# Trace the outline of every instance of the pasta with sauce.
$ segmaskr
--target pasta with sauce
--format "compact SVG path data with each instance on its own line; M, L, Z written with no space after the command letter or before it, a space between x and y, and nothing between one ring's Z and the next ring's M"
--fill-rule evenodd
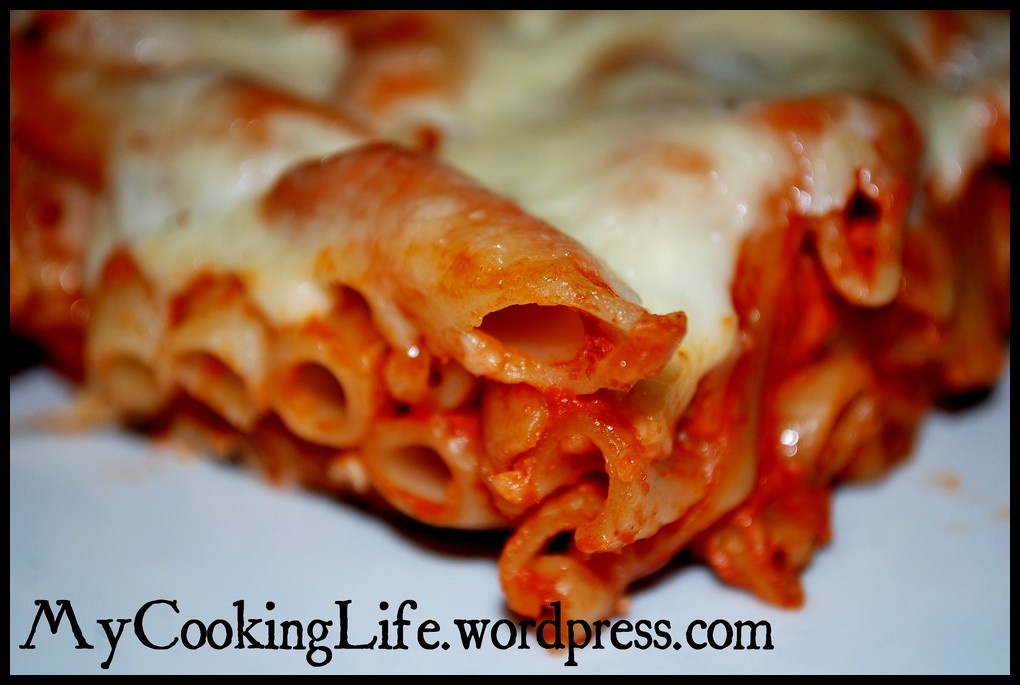
M880 476L908 455L922 418L947 399L994 386L1004 364L1009 336L1009 16L980 12L766 12L753 27L717 12L436 12L410 11L237 13L34 11L11 16L11 331L35 339L119 420L149 431L168 431L219 455L249 459L272 476L321 490L379 498L401 514L436 527L507 530L498 573L511 610L538 618L558 602L564 617L597 618L620 612L629 587L689 549L726 581L781 607L803 603L800 574L830 538L830 496L841 483Z

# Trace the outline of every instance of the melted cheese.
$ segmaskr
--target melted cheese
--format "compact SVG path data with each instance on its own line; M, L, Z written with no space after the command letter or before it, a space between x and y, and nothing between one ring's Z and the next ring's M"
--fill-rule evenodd
M245 285L247 292L270 320L280 324L304 322L311 315L327 311L333 302L326 288L314 278L318 249L284 233L265 230L258 200L248 199L222 213L209 215L184 222L172 229L138 235L134 240L133 253L156 284L169 292L181 289L192 279L206 272L226 272L236 274Z
M894 41L854 15L807 12L753 13L521 13L476 39L461 97L455 102L408 103L417 116L433 117L448 139L441 157L583 243L627 284L634 298L655 313L686 311L690 329L679 354L691 361L694 380L727 354L737 334L730 290L739 244L748 231L771 220L768 203L797 172L805 181L790 198L797 212L821 215L843 206L854 190L856 170L872 162L870 121L853 111L808 156L809 169L798 168L784 135L740 116L742 109L764 99L873 88L907 100L930 142L928 163L941 193L953 193L983 151L974 123L988 114L979 97L915 80L901 61ZM239 147L226 140L145 155L125 150L115 186L113 233L136 241L146 269L178 284L202 267L230 267L242 271L270 317L283 321L297 320L324 307L325 295L311 282L311 255L264 230L246 202L294 162L354 145L352 138L303 119L275 122L274 144L262 149ZM979 82L981 70L968 63L967 82ZM254 65L273 70L273 56ZM1005 104L1008 112L1008 65Z
M498 40L487 41L463 101L472 124L447 154L449 161L586 245L636 293L636 299L653 313L687 312L689 328L678 355L691 365L689 376L696 379L727 355L736 338L735 314L729 294L739 247L747 231L772 221L765 204L788 185L796 169L786 141L776 132L743 120L729 102L811 86L788 75L802 70L816 80L839 82L843 61L863 56L855 80L875 78L871 63L880 58L860 33L813 13L799 18L805 41L782 40L792 26L786 14L765 13L752 33L730 15L692 14L686 22L641 12L547 17L544 24L528 13ZM801 192L802 210L823 212L848 198L854 183L855 146L834 141L820 156L816 185ZM626 60L633 52L638 65L598 76L607 56ZM811 72L806 67L834 54L840 65Z
M168 69L213 67L258 79L309 98L328 98L347 65L346 43L328 26L301 21L300 17L286 10L224 11L140 10L90 10L64 19L65 27L58 35L62 49L93 55L102 59L136 63Z
M275 268L273 260L258 259L260 253L278 254L286 264L288 252L295 250L267 231L246 207L292 166L300 162L335 154L361 143L365 138L334 120L297 110L274 109L258 114L225 111L220 100L200 97L199 93L222 82L216 76L198 75L160 84L119 133L110 178L111 190L100 232L92 246L89 273L96 274L109 251L123 242L136 243L144 271L160 275L160 283L169 291L182 287L203 268L237 268L245 255L254 260L242 270L263 273L258 277L268 291L267 313L283 322L299 319L318 310L325 298L308 294L311 270L301 273ZM194 260L164 257L175 252L194 254ZM307 293L286 303L284 293ZM148 141L146 145L133 144L140 139Z
M987 110L972 97L932 89L922 91L901 62L894 43L867 23L839 13L776 11L738 17L729 12L671 13L522 14L501 34L485 42L462 103L470 124L458 133L447 159L581 242L628 284L644 306L656 313L684 310L690 326L679 354L692 364L695 378L726 356L736 336L730 286L741 240L749 230L771 221L767 204L798 171L804 183L792 189L795 210L819 217L844 206L855 190L857 170L875 163L873 122L855 108L804 159L810 167L798 169L782 136L746 122L733 113L736 102L753 103L761 99L876 89L909 99L929 139L936 186L943 194L952 194L983 152L979 117ZM613 73L613 58L625 64ZM991 42L1002 45L1001 33Z

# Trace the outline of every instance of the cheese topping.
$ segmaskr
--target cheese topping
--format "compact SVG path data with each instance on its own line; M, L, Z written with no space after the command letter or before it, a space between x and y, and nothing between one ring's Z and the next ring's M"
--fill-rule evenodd
M790 199L796 212L821 216L844 205L855 189L857 170L874 162L872 123L853 112L810 152L807 169L797 167L787 137L743 115L763 99L873 90L902 98L916 112L930 144L928 163L940 193L951 193L966 176L984 145L971 122L989 113L977 96L948 89L920 91L890 37L851 14L796 12L662 14L642 12L580 14L522 13L477 38L459 101L409 104L409 111L433 117L448 139L439 157L583 243L632 289L634 298L654 313L686 311L690 328L681 353L698 361L698 376L726 354L736 337L730 289L738 248L748 231L772 221L768 204L794 177L805 180ZM269 317L283 321L297 320L324 307L325 296L310 279L313 256L264 229L248 205L221 218L219 212L248 199L297 161L345 149L359 142L350 133L331 130L313 119L297 117L270 121L272 145L244 147L229 139L151 152L126 149L119 162L112 222L115 235L137 240L145 268L179 284L200 268L229 265L244 272ZM968 61L967 82L975 83L981 71ZM261 123L238 119L231 131ZM251 59L239 48L237 60ZM229 41L217 49L233 51Z

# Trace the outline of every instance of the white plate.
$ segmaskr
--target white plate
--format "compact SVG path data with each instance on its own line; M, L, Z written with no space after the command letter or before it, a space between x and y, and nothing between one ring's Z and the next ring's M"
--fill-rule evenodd
M528 647L465 649L458 638L456 619L505 620L492 541L447 540L378 519L350 507L308 493L270 488L251 474L203 458L185 459L118 431L72 436L24 430L22 417L67 403L67 389L46 372L34 371L11 378L10 673L528 673L1010 673L1010 484L1009 371L991 401L961 415L938 415L928 422L913 459L876 486L843 489L834 500L834 543L818 555L804 577L808 605L801 611L780 611L718 583L704 567L673 567L635 590L626 621L668 621L673 638L682 638L691 624L695 641L704 641L700 626L715 623L716 644L725 643L725 628L741 621L767 621L774 649L637 648L636 633L619 633L620 644L577 650L572 667L567 653L540 649L529 635ZM279 646L283 621L298 621L305 630L317 620L333 620L326 646L338 642L339 602L348 601L348 643L355 646L377 636L376 649L308 649L307 635L303 649L255 649L237 630L237 600L243 600L254 641L268 642L268 621L275 621ZM67 600L89 648L79 649L66 612L53 634L38 601L58 614L58 600ZM381 649L382 621L396 647L396 606L413 599L403 649ZM211 627L211 642L222 643L229 627L232 642L223 649L184 646L182 627L194 646L203 626ZM114 631L127 619L108 669L101 666L111 655L103 621ZM431 619L437 630L421 634L427 644L449 642L450 649L426 649L417 642L418 628ZM149 603L141 633L161 649L144 646L136 633L136 615ZM498 641L512 638L506 621L495 631ZM313 667L306 659L327 656L329 664Z

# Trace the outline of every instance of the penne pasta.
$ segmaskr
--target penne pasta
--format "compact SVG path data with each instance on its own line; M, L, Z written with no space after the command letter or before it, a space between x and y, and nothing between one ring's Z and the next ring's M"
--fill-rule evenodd
M388 502L398 510L413 518L435 526L470 529L498 528L506 525L507 519L496 508L480 474L478 449L480 445L478 422L474 416L449 413L422 417L398 418L377 423L365 442L363 463L369 480Z
M1006 363L1010 333L1009 16L987 11L762 11L750 19L716 11L257 11L230 13L37 10L11 13L11 332L35 340L123 423L259 469L270 479L369 503L435 528L506 531L497 569L509 610L524 616L597 619L625 612L628 591L687 551L727 582L779 607L805 603L801 575L832 537L831 502L842 483L881 477L908 455L928 412L994 388Z
M258 312L252 309L240 284L234 279L218 281L200 277L171 301L171 315L162 358L169 366L174 381L195 398L206 403L218 414L243 431L248 431L265 408L265 389L267 366L268 332Z
M333 312L328 317L312 319L299 326L292 326L279 330L274 337L269 385L276 390L270 396L271 406L290 429L305 439L339 447L358 445L384 409L387 399L381 376L383 361L386 349L360 298L350 293L341 293Z
M113 255L106 265L94 298L85 345L85 363L97 391L120 412L129 417L144 418L156 415L173 393L173 378L166 370L162 355L168 312L158 301L152 285L139 270L131 255L121 252Z

